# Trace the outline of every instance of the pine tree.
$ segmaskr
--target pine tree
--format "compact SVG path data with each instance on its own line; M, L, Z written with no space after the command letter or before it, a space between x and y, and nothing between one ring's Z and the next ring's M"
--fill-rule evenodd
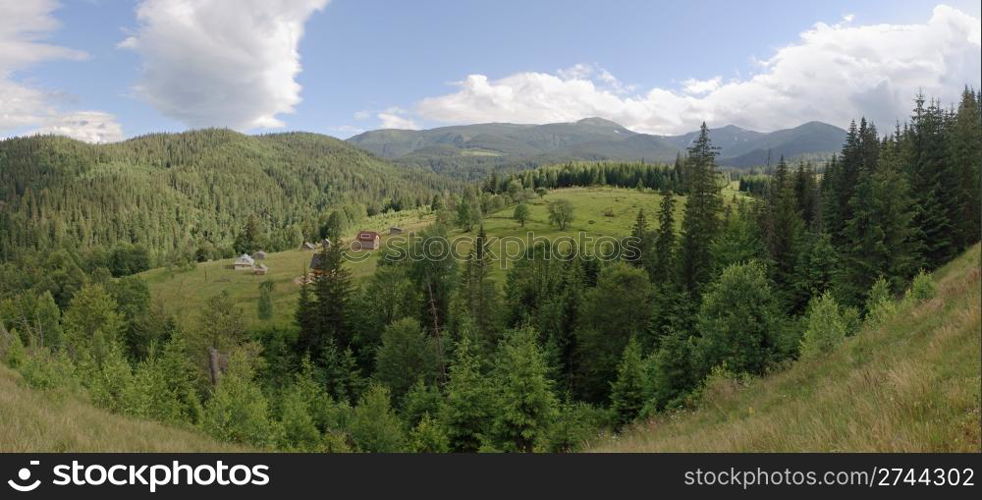
M315 360L324 359L324 354L329 345L333 345L342 352L351 345L352 333L349 321L350 317L349 302L353 288L350 271L344 267L344 256L342 242L338 241L321 251L318 267L313 270L313 294L315 298L313 313L298 308L297 313L305 323L310 323L311 330L304 329L302 324L298 339L298 349Z
M962 93L962 97L947 134L948 146L946 161L955 187L954 191L955 199L949 201L953 206L952 213L955 225L958 249L965 248L980 239L980 220L982 220L982 199L980 195L982 179L982 118L975 93L966 88Z
M425 333L415 318L404 318L389 325L383 333L381 346L377 349L375 378L390 389L394 398L399 401L418 380L431 384L437 380L437 356L435 343Z
M602 270L595 287L585 291L575 333L576 351L575 363L576 369L576 390L583 399L596 403L606 402L610 389L609 382L616 377L617 367L624 349L632 337L641 337L648 331L651 319L652 305L651 284L646 272L616 261Z
M495 407L488 381L483 372L481 360L468 339L464 338L460 341L455 350L455 360L449 370L449 378L446 388L446 399L440 411L440 421L445 424L451 450L459 452L474 452L479 450L482 444L489 436L491 412Z
M799 242L804 225L798 210L798 201L796 197L794 182L782 155L772 180L765 214L765 238L770 258L774 264L774 280L779 288L783 289L790 285L799 249Z
M645 369L641 355L641 348L636 338L632 338L625 348L617 373L617 378L611 384L611 408L616 415L618 425L622 426L629 423L639 416L648 399Z
M914 248L914 235L911 228L913 221L912 205L905 176L901 170L899 145L892 139L884 142L882 154L876 165L864 165L860 171L855 192L849 204L853 217L847 221L845 229L844 261L845 279L841 288L854 305L862 303L864 291L868 290L876 276L884 276L895 291L899 291L913 274L915 261Z
M686 166L688 189L685 213L682 225L681 258L682 282L691 297L698 297L703 285L711 279L713 270L711 246L719 231L719 214L722 208L722 202L715 160L719 150L711 145L708 128L703 122L698 137L688 151Z
M491 254L488 247L489 243L486 234L482 225L464 264L459 291L464 307L481 335L488 339L493 339L498 329L497 310L497 294L493 282L489 277L491 262Z
M923 96L919 95L915 101L915 107L911 122L907 161L911 168L910 175L912 192L915 196L914 235L919 258L915 265L921 267L935 268L948 260L954 255L955 248L953 223L947 204L954 199L948 197L946 177L950 175L945 162L944 115L940 107L932 103L925 109Z
M537 343L537 333L530 329L518 329L506 333L499 348L492 377L495 391L495 412L493 424L494 444L505 451L531 452L544 443L548 430L558 416L558 400L553 392L553 383L547 376L548 369L543 355Z
M681 406L684 396L698 383L693 357L693 348L689 335L683 332L671 332L662 339L658 348L647 361L647 371L650 386L648 390L652 396L651 407L645 410L659 410Z

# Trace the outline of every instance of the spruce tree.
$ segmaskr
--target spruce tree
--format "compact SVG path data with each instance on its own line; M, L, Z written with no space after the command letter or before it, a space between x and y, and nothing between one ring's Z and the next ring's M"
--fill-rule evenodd
M492 377L495 394L495 413L492 425L495 446L505 451L531 452L544 445L550 427L559 415L559 402L553 391L553 383L547 376L548 369L543 355L537 343L537 332L526 328L507 332L499 348Z
M715 162L719 149L712 146L707 125L702 123L699 135L689 149L686 164L688 194L682 226L681 257L682 282L691 297L698 297L704 284L711 280L713 271L711 248L719 230L719 215L722 209L722 201Z
M439 419L446 427L451 449L458 452L476 452L481 448L482 444L489 436L491 415L495 408L492 390L484 373L481 359L468 339L464 337L457 345L455 351L455 359L449 370L449 378L446 388L446 399L441 408Z
M615 413L618 426L622 426L629 423L639 416L648 398L645 368L641 354L641 348L636 338L632 338L625 348L617 372L617 377L611 384L611 408Z

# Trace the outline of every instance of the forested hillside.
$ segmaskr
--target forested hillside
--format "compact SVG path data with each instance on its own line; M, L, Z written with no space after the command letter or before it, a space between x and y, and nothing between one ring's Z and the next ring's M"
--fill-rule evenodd
M863 118L850 127L839 154L823 165L777 160L774 173L743 180L744 194L726 192L711 131L704 125L675 165L576 163L487 178L456 193L420 199L433 221L398 248L384 247L375 267L356 281L353 270L366 253L338 244L323 247L310 272L301 277L292 322L249 328L242 309L225 290L203 298L199 311L170 311L156 302L140 276L113 277L108 271L49 266L41 276L7 265L4 276L27 291L0 300L0 358L35 388L73 391L111 412L198 428L218 440L295 451L436 452L515 451L571 451L602 434L619 433L638 421L692 407L722 381L752 381L811 366L822 369L843 343L864 346L864 335L882 325L897 327L897 314L932 315L917 331L930 331L930 322L967 319L939 299L933 272L979 242L982 117L978 94L968 88L952 110L918 97L909 122L884 133ZM599 222L562 191L573 186L630 188L658 204L632 207L633 226ZM492 229L514 235L546 224L554 237L530 238L495 279ZM910 433L914 449L978 448L976 433L965 447L939 433ZM965 363L965 353L949 358L934 356L921 372L948 382L946 362ZM261 232L248 223L232 244L253 248ZM271 305L272 282L259 282L257 316ZM338 241L338 213L333 211L318 232ZM950 429L965 422L961 412L940 411ZM890 450L890 444L853 441L859 449ZM618 232L591 239L590 224ZM966 271L965 286L977 285L977 269ZM941 299L962 292L943 283ZM617 198L624 189L604 188L600 194ZM613 202L598 217L616 219ZM462 256L449 250L466 235ZM965 392L953 391L951 401L966 401ZM399 180L427 194L426 185ZM917 380L890 372L901 384ZM57 266L71 255L49 257ZM851 390L877 390L857 384Z
M118 276L160 265L185 263L231 255L235 251L276 250L295 247L320 237L321 229L331 212L339 211L349 223L378 212L428 205L435 194L454 184L434 175L396 167L335 139L321 135L300 133L248 136L220 128L173 134L154 134L114 144L93 145L55 136L6 139L0 142L0 272L6 286L23 280L15 276L44 267L50 272L74 273L74 266L89 271L103 266ZM236 242L249 225L254 241Z

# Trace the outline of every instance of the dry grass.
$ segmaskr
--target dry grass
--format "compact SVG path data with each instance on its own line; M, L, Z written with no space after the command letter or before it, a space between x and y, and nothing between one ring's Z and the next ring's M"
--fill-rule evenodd
M939 295L926 302L902 306L896 316L879 327L862 331L827 357L799 362L782 372L756 380L734 391L732 387L713 388L698 409L661 416L613 438L595 444L594 451L615 452L777 452L834 451L857 452L980 452L980 386L982 382L980 299L980 249L978 244L961 257L936 273Z
M158 423L116 415L96 408L70 395L34 390L27 387L17 373L0 364L0 452L226 452L249 451L236 446L219 443L204 435L163 425Z

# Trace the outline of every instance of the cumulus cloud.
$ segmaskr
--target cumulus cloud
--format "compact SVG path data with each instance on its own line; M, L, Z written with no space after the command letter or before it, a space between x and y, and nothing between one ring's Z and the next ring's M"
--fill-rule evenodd
M27 2L20 0L0 0L0 62L0 131L9 131L34 127L39 127L47 133L59 133L93 141L118 139L121 135L121 130L111 115L96 112L62 113L57 105L59 93L24 83L16 77L16 73L39 63L52 60L81 60L87 58L87 53L46 43L45 39L60 26L53 15L58 5L54 0L36 0ZM112 128L115 132L102 135L82 134L80 129L91 127L92 120L77 120L78 114L96 113L104 127Z
M163 114L177 119L192 127L225 126L241 130L283 127L283 123L276 115L291 112L300 101L301 86L294 79L301 69L298 47L307 19L315 12L324 8L329 0L144 0L136 11L141 26L119 46L135 50L142 56L142 77L135 90Z
M705 94L716 90L722 85L722 77L718 76L706 80L688 79L683 82L684 91L689 94L698 95Z
M62 135L87 142L98 143L116 142L123 139L122 128L113 115L107 113L95 111L81 111L62 114L48 119L42 127L33 132L37 134L47 134Z
M853 25L851 16L834 25L819 23L802 33L797 41L776 51L771 57L759 62L758 72L750 77L723 82L721 78L683 81L681 89L653 88L643 93L623 91L624 87L612 75L604 76L584 65L552 73L524 72L493 80L482 74L469 74L452 94L422 99L415 110L422 118L451 123L506 121L522 123L542 123L574 120L591 116L605 117L642 132L669 134L694 130L702 120L716 126L730 123L763 131L795 126L814 119L843 126L862 114L886 126L908 115L912 99L918 89L945 102L954 102L965 84L980 86L980 20L953 8L939 4L926 22L918 24Z
M381 122L381 128L386 129L403 129L416 130L420 128L416 122L406 116L406 111L400 108L394 107L376 114L376 116Z

